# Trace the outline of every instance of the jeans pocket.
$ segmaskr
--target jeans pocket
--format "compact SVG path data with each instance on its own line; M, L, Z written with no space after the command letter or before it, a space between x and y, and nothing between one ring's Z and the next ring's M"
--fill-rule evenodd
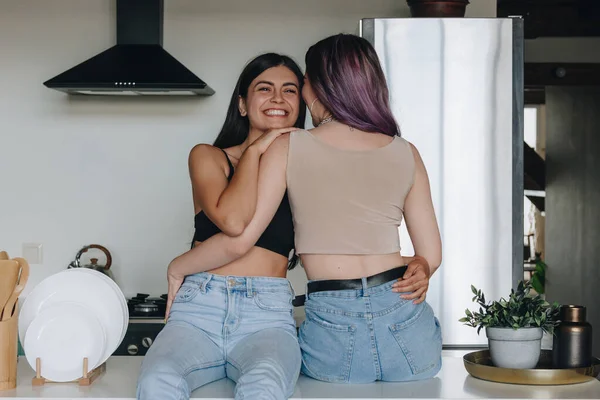
M292 297L291 293L282 291L275 291L271 292L267 291L261 291L254 294L254 301L257 307L263 310L270 311L291 312L293 308L292 303Z
M416 313L407 320L396 324L389 325L389 329L405 356L410 366L413 375L418 375L439 367L442 348L442 341L441 330L438 319L434 315L433 311L427 303L422 303L414 307L418 307Z
M319 380L331 382L348 382L354 349L356 327L351 325L341 325L328 322L316 316L313 311L306 310L306 318L300 329L299 340L302 351L303 365L303 372L307 375Z
M185 281L179 289L173 301L175 303L186 303L194 299L200 291L201 283L196 282L192 281Z

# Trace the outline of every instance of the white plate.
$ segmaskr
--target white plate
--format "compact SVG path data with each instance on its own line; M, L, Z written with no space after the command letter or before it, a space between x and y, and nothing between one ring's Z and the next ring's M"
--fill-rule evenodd
M32 368L36 370L36 359L40 357L41 374L44 378L57 382L66 382L80 378L83 374L83 358L88 357L88 369L91 370L100 364L106 347L106 337L102 324L90 309L77 303L63 302L43 309L30 324L27 330L23 347L28 362Z
M122 340L123 331L126 327L127 323L123 316L123 310L122 301L115 290L103 277L103 273L80 268L78 269L68 269L55 274L48 277L35 286L24 301L19 316L19 336L22 342L27 341L26 334L29 326L36 317L42 310L59 302L75 302L88 308L100 321L106 333L106 348L101 362L105 361L116 349Z
M94 270L86 268L81 268L80 271L83 272L88 272L100 276L105 282L111 286L117 295L120 301L122 310L123 320L123 327L122 331L121 338L117 346L120 345L125 336L128 327L129 319L129 310L126 299L123 293L115 281L104 274ZM112 354L107 354L105 361L110 355Z

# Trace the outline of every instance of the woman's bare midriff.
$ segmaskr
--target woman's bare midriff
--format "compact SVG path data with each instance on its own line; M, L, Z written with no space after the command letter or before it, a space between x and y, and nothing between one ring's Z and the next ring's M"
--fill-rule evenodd
M246 255L230 263L218 268L208 271L213 274L229 276L252 276L273 277L286 278L288 261L287 257L259 247L253 247ZM196 245L201 242L195 242Z
M371 276L405 264L403 257L398 253L378 255L337 255L305 254L301 255L302 264L309 280L340 279L353 279Z

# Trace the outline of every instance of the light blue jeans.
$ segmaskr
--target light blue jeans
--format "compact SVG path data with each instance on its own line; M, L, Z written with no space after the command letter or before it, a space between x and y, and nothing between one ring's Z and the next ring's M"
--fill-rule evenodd
M280 278L223 276L206 273L200 273L186 278L175 299L168 322L159 334L143 360L137 388L137 399L188 399L192 391L205 384L227 377L236 382L234 399L286 399L292 395L300 370L301 358L292 309L293 289L287 279Z
M406 381L430 378L436 375L441 367L442 334L438 319L434 315L432 308L425 302L415 305L412 301L400 298L400 293L391 292L393 281L370 288L366 287L366 279L362 278L363 288L356 290L342 290L315 292L308 295L305 303L306 319L300 328L299 340L302 351L302 373L318 380L342 383L366 383L378 380L387 381Z

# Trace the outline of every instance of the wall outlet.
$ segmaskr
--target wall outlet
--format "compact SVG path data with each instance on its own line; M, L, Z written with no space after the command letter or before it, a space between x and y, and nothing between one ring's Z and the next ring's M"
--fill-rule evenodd
M25 260L30 264L43 264L43 245L39 243L22 243L22 255Z

